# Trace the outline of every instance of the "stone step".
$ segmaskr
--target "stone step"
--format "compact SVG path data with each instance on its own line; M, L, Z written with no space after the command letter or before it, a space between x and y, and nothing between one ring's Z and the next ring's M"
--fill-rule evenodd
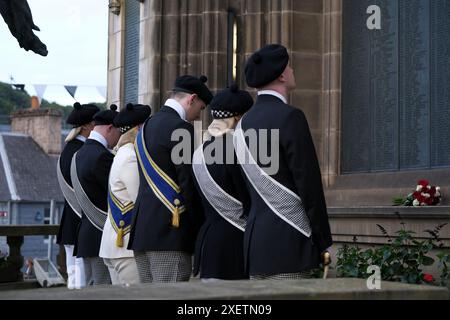
M76 290L70 291L65 288L56 288L28 290L0 291L0 299L7 300L50 300L54 299L63 300L197 300L239 300L243 299L268 300L316 300L320 299L355 300L377 300L381 299L398 300L426 300L430 299L449 300L449 292L448 288L422 285L415 285L387 282L381 282L381 290L368 290L365 280L359 279L309 279L305 280L285 281L223 281L211 283L203 283L199 281L194 281L187 283L165 284L149 284L126 287L101 286L88 288L83 290Z

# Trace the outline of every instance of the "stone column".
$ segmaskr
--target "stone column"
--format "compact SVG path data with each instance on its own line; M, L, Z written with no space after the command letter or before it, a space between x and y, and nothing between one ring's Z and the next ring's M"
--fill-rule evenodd
M280 43L288 48L291 59L290 64L294 69L298 87L291 93L289 98L290 104L299 108L304 112L308 120L320 163L323 168L328 157L324 151L323 140L323 134L325 126L324 119L324 107L322 99L323 84L324 80L322 71L323 67L323 2L316 0L272 0L268 1L258 0L242 0L242 17L244 25L245 39L243 45L244 56L240 63L244 65L247 58L256 50L266 44L273 43ZM245 82L245 78L241 82Z
M151 0L143 2L141 14L140 72L140 80L139 95L141 103L150 103L156 112L170 94L176 77L183 74L189 74L197 76L204 75L208 77L208 86L213 91L226 86L227 64L227 39L226 35L227 29L227 18L228 6L227 1L213 0L209 1L195 0L186 1L170 0ZM206 111L202 118L207 124L210 119Z
M110 11L109 10L108 47L108 81L107 104L117 104L119 107L123 105L123 84L124 62L124 17L125 13L124 6L124 0L120 0L121 6L120 14L116 14Z
M322 162L322 172L326 186L333 186L339 173L340 163L340 134L341 130L340 126L341 104L341 42L342 0L323 0L324 9L323 20L324 29L323 44L324 48L323 53L323 90L322 94L323 104L323 109L322 120L324 124L322 132L323 145Z
M154 112L159 110L162 98L160 89L161 85L161 66L162 62L161 55L162 23L161 13L163 4L162 0L147 0L141 5L140 22L140 34L139 57L139 103L144 104L149 104Z
M12 263L14 265L14 269L17 275L16 281L22 281L23 279L23 273L21 272L21 268L22 268L24 263L24 259L21 253L21 245L22 247L24 241L24 237L22 236L8 236L7 239L7 243L9 247L9 254L8 261Z

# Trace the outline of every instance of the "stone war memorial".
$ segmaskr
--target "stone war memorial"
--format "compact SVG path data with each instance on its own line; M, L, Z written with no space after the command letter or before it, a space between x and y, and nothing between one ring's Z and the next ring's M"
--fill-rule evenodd
M104 9L109 12L108 37L108 83L107 104L123 107L130 103L150 105L154 115L170 95L176 77L183 74L207 75L209 88L214 93L235 83L256 97L256 90L247 87L244 70L247 59L257 50L267 44L277 43L287 47L297 86L288 96L288 104L298 107L306 116L320 167L333 243L330 249L331 263L324 279L324 265L310 279L270 281L223 281L204 283L194 276L188 283L166 284L143 284L127 287L99 286L78 290L60 288L40 288L35 284L20 284L21 277L4 287L0 283L0 299L127 300L155 299L160 300L242 300L340 300L408 300L449 299L450 227L450 0L121 0L110 0ZM0 225L0 236L7 237L16 263L22 262L20 248L23 238L36 232L56 234L57 230L28 230L15 226ZM199 138L212 122L211 113L205 110L196 126L196 134ZM64 275L64 258L60 257L59 270ZM179 312L189 313L188 307Z

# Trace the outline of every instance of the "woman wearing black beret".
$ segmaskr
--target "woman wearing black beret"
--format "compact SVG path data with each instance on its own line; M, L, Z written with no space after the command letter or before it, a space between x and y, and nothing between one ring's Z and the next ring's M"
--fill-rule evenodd
M242 116L253 106L253 100L248 92L238 89L236 85L217 93L211 104L211 112L214 120L208 130L211 139L198 148L194 154L193 167L197 187L201 195L206 219L199 233L196 244L194 271L194 275L200 274L201 279L208 281L216 279L229 280L248 279L244 264L243 241L247 213L250 205L250 198L233 150L233 130Z
M81 148L95 126L93 119L94 115L101 110L96 106L91 104L83 105L77 102L74 107L66 122L74 127L65 140L66 144L59 159L57 169L58 180L62 192L65 198L65 203L57 238L57 243L65 246L67 276L68 274L67 285L68 289L73 289L86 286L86 279L83 259L74 257L74 248L77 230L80 222L81 215L81 211L74 194L70 174L70 167L73 155Z

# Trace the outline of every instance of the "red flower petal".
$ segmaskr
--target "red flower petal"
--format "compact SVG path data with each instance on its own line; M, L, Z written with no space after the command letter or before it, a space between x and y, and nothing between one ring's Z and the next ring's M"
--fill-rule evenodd
M424 187L427 187L429 185L429 181L427 180L420 180L418 183L418 185L420 185Z
M434 277L430 274L425 274L424 273L423 278L424 281L429 283L434 282Z

